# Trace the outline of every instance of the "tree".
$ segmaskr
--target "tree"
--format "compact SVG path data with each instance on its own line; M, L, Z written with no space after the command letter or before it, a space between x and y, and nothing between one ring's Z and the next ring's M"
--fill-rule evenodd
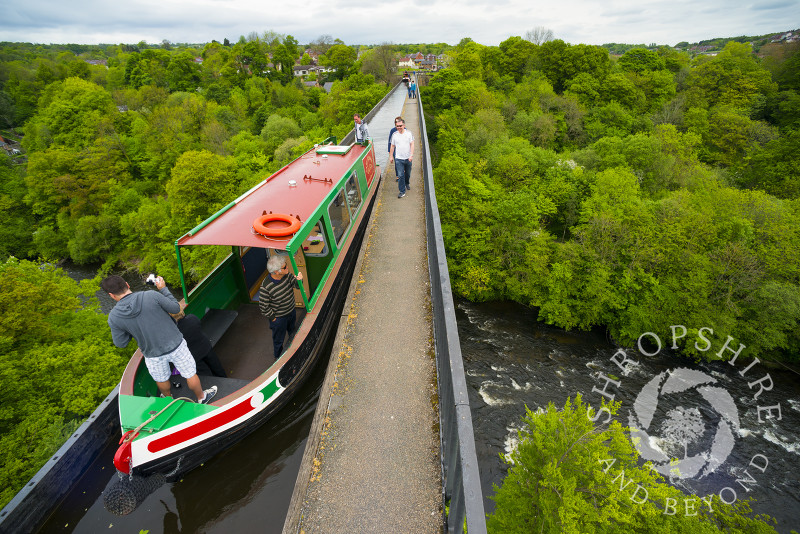
M282 142L289 138L301 137L302 131L293 119L275 114L269 116L261 132L261 138L265 141L267 154L271 154Z
M500 60L500 72L512 73L516 81L521 80L530 70L532 66L532 61L535 51L535 45L530 42L519 37L512 37L500 43L499 48L502 53L502 57Z
M79 78L69 78L61 82L55 82L47 87L40 100L36 116L26 125L23 146L29 151L43 150L53 144L74 149L81 149L91 144L97 135L101 122L110 120L117 111L111 97L103 88Z
M661 70L665 68L665 63L661 56L656 52L643 48L633 48L625 53L618 61L618 65L624 70L628 71L642 73L640 72Z
M171 91L190 91L198 88L201 80L201 67L195 62L194 57L189 51L184 51L172 57L167 68L167 74L169 87Z
M688 106L708 107L727 106L749 115L756 96L772 94L777 88L769 72L761 66L753 55L748 45L733 42L729 42L717 56L700 64L692 70L687 80L689 99Z
M481 60L481 51L484 47L469 40L459 47L458 51L453 54L452 67L460 71L464 78L478 81L483 80L483 64Z
M312 51L318 55L322 55L327 53L330 48L334 45L334 38L330 35L324 34L317 37L313 42L309 43L309 47Z
M384 83L389 84L392 76L397 68L397 55L392 44L382 43L380 46L366 51L362 56L362 72L373 75L376 80Z
M172 214L187 230L206 219L221 208L234 197L238 187L236 176L236 163L232 157L225 157L204 151L187 151L178 158L172 171L170 181L165 185Z
M319 64L332 67L335 69L334 77L341 80L347 77L351 68L355 62L357 55L354 48L342 44L336 44L329 48L327 52L319 58Z
M0 506L5 505L49 459L115 386L127 361L123 352L113 346L105 316L101 313L94 294L97 288L96 282L86 281L80 284L72 280L61 270L49 265L17 260L12 257L0 264L0 285L4 288L0 295L0 386L7 395L0 408Z
M553 31L542 26L535 26L532 30L528 30L525 35L525 40L526 40L536 45L540 45L546 42L554 40L554 35Z
M24 258L32 255L32 229L35 223L33 215L23 201L27 190L20 167L12 165L10 159L4 155L0 155L0 258L6 258L13 255Z
M570 398L559 412L551 402L545 409L534 412L527 407L516 448L505 457L509 472L501 487L495 487L496 511L487 518L488 532L519 533L538 532L549 533L684 532L715 533L721 530L733 534L776 532L768 522L775 522L766 516L751 517L749 503L740 501L730 505L723 504L717 495L709 497L712 504L700 506L699 499L696 515L669 513L666 503L683 503L687 495L667 483L657 472L637 462L638 455L623 427L614 419L607 425L594 426L590 418L595 413L578 395L573 402Z
M299 57L302 51L299 48L299 44L297 40L291 35L287 35L283 40L283 44L286 48L287 51L292 58L292 62Z
M294 77L293 67L294 65L294 59L288 48L283 44L279 44L275 49L273 56L273 62L280 67L280 79L285 83L290 82Z

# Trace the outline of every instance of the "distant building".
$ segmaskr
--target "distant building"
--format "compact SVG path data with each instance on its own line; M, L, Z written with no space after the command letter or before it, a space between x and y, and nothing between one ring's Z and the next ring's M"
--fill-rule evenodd
M438 70L438 57L433 54L429 54L425 55L418 51L417 53L401 58L398 63L398 67L415 67L421 69L434 71Z
M295 76L305 76L313 73L318 75L330 72L334 72L336 69L332 67L328 66L308 65L295 65L293 68L293 72Z

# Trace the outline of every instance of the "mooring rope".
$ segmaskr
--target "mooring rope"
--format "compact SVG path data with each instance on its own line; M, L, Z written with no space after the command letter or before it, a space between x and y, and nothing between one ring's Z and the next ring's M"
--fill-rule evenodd
M132 440L139 432L143 428L159 416L173 404L180 400L184 400L190 402L195 402L190 399L185 397L179 397L174 399L167 405L161 410L142 423L131 432L127 434L122 443L123 444L128 442Z

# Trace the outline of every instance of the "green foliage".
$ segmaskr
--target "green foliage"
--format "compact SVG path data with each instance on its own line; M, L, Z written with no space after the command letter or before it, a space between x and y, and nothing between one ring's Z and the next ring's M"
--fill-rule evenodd
M536 413L526 408L516 448L503 458L510 468L502 487L495 486L496 511L487 518L488 532L507 533L613 533L622 532L717 533L775 533L767 516L753 516L747 502L738 501L731 505L723 504L718 496L688 496L666 483L657 472L640 463L637 452L622 426L614 419L607 425L594 426L594 412L578 395L573 402L569 398L560 412L552 403Z
M306 89L293 78L292 66L303 51L294 37L268 32L229 46L211 43L197 50L186 46L106 45L95 47L37 46L15 43L0 43L0 126L23 127L27 165L12 166L0 161L3 248L0 258L11 256L59 260L67 258L78 263L102 262L107 268L119 263L144 269L163 266L162 274L172 277L175 273L173 240L303 150L329 135L343 136L349 130L353 112L365 113L386 94L387 88L376 84L372 76L349 71L355 66L355 49L338 41L324 50L339 68L337 75L343 78L331 96L316 88ZM192 168L202 194L196 199L185 169ZM207 158L208 167L192 165L181 159L188 152L190 160ZM89 65L87 59L104 59L109 67ZM269 68L270 55L281 71Z
M26 126L23 146L30 151L42 150L53 144L74 149L84 148L93 141L100 126L104 121L108 121L116 110L110 95L98 85L77 78L69 78L62 82L55 82L47 87L39 101L37 115Z
M336 79L344 79L350 74L350 70L353 66L357 57L357 53L355 49L349 46L342 44L335 44L324 54L318 58L321 65L331 66L337 70L334 74Z
M710 326L723 340L728 333L767 357L796 359L800 337L797 332L798 251L798 120L800 105L792 87L780 91L771 78L797 55L774 55L768 71L746 45L730 42L719 55L688 63L688 56L663 48L632 47L613 65L602 48L550 41L535 47L512 37L495 49L464 39L453 54L455 67L436 74L424 92L435 161L437 195L454 291L471 300L508 298L539 308L539 319L566 328L589 328L602 324L619 343L630 344L644 331L667 333L672 324ZM518 48L530 49L529 61L514 55ZM782 315L766 328L767 313ZM760 193L735 188L761 189L786 201ZM769 302L769 294L782 295L780 302Z
M24 485L111 390L118 379L126 362L123 353L112 345L105 317L100 311L94 294L96 283L89 281L78 284L59 269L11 258L0 264L0 384L5 394L0 410L0 480L3 489L0 495L0 506L5 505Z
M13 166L9 158L4 155L0 155L0 259L16 254L26 257L31 253L32 244L32 228L34 224L34 218L23 202L26 192L25 182L20 167Z
M266 146L266 151L269 153L273 152L285 139L290 138L299 137L302 132L298 125L293 119L275 114L268 118L261 132L261 136L265 142Z
M172 175L166 186L172 217L187 227L187 231L220 209L233 199L238 188L236 177L236 164L234 158L219 156L206 151L188 151L181 155L172 170Z

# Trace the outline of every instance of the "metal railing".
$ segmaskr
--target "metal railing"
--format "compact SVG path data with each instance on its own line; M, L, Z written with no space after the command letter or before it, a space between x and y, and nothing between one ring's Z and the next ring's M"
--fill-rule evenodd
M445 522L448 533L461 534L466 523L468 534L480 534L486 532L485 514L475 446L474 435L462 357L438 208L433 181L433 175L423 110L422 99L418 97L421 147L423 152L423 178L425 182L427 243L434 325L434 339L438 380L443 494L445 505Z

